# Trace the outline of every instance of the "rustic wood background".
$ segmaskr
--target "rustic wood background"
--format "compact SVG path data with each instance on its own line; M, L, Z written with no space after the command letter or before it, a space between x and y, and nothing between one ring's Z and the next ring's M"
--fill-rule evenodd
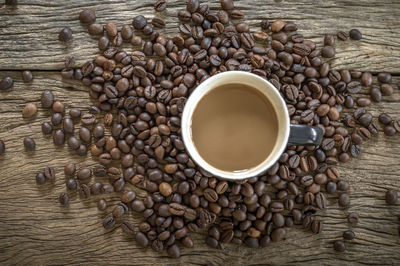
M387 188L393 187L400 191L400 136L387 138L382 133L363 146L363 152L359 159L340 166L343 178L351 183L351 207L347 210L338 207L335 198L330 198L328 210L318 213L325 222L325 231L318 236L298 228L290 228L287 241L277 244L272 244L267 248L251 249L241 246L228 245L224 250L209 249L204 243L204 234L193 234L195 249L182 249L182 258L175 260L155 253L150 249L139 248L132 239L124 235L119 227L107 233L100 224L105 214L97 210L95 197L83 201L73 194L69 208L60 207L57 198L59 193L65 190L64 165L72 160L82 166L90 166L95 163L90 157L82 158L75 155L65 147L55 148L51 139L42 135L40 126L42 122L49 121L49 112L40 108L37 116L31 119L23 119L20 112L26 102L38 102L42 91L46 89L52 90L57 98L65 102L68 109L75 106L85 111L90 101L85 87L74 81L62 81L59 73L66 55L74 55L80 65L98 53L97 40L88 36L86 26L79 24L78 15L83 8L93 8L96 12L98 22L114 21L120 26L127 23L138 13L150 18L154 16L153 4L156 0L69 0L19 0L19 5L15 8L0 3L0 78L9 75L16 79L12 90L0 93L0 138L6 142L7 152L0 159L0 264L83 264L88 265L111 264L154 264L161 265L184 264L238 265L249 264L307 264L312 265L385 264L398 265L400 261L400 238L398 233L400 205L389 207L384 203L384 195ZM400 2L396 0L373 1L369 0L244 0L235 2L236 7L241 8L255 30L261 19L284 19L298 23L301 33L320 44L324 34L357 28L364 34L361 41L337 42L337 59L332 60L333 66L338 69L346 68L374 72L386 71L392 73L396 93L369 108L375 117L383 111L400 120L400 25L399 20ZM340 239L343 231L350 228L345 219L347 213L352 211L360 213L360 222L354 229L357 238L349 244L346 252L339 254L332 249L333 240ZM177 11L185 7L185 0L168 0L168 9L161 14L167 21L167 28L160 32L169 35L177 33ZM55 184L35 185L35 173L49 165L56 169L56 179ZM57 41L58 33L65 25L73 29L73 40L66 45ZM33 152L24 151L22 140L26 135L36 139L37 149ZM23 84L20 73L26 69L32 70L36 79L30 84ZM116 194L105 197L111 203L117 201L120 196ZM209 4L213 10L219 8L219 1L213 0ZM131 215L130 219L138 225L140 217Z

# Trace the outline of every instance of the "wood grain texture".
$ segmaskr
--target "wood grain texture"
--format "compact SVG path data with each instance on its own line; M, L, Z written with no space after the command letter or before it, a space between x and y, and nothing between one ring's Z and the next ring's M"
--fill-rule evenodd
M0 7L0 69L44 69L49 70L62 68L65 54L79 55L80 62L91 59L97 52L97 39L89 37L86 26L79 23L78 16L83 7L93 8L96 12L98 22L103 24L108 21L115 21L120 28L124 24L130 24L134 15L141 14L151 19L154 15L153 0L142 0L138 1L126 0L119 1L111 0L100 1L92 0L48 1L36 0L19 0L20 4L17 8L11 8L7 6ZM336 33L341 30L346 31L357 27L363 34L363 39L359 41L340 42L337 46L338 55L332 64L338 68L357 69L377 72L382 70L399 73L398 62L400 58L400 28L398 22L398 16L400 8L400 2L395 0L374 1L368 0L352 1L348 0L326 1L291 0L287 1L275 0L259 0L245 1L235 1L236 6L242 9L245 14L245 20L250 22L253 30L259 30L259 22L265 18L273 20L280 18L298 23L301 33L320 44L325 33ZM178 19L176 17L177 11L185 8L185 0L169 0L167 10L158 15L166 19L167 27L159 32L173 37L177 32ZM58 32L66 26L71 27L73 34L73 41L67 44L63 44L58 41ZM213 0L208 3L214 12L219 6L219 1Z
M288 231L288 240L278 244L272 244L267 248L252 249L242 246L228 245L222 250L210 249L204 243L204 232L192 235L195 241L195 249L182 249L182 257L176 260L168 258L165 253L157 254L150 249L141 248L118 227L111 231L105 231L101 225L102 219L112 208L103 213L96 209L97 196L87 200L81 200L78 195L72 194L70 206L66 208L60 206L57 199L59 193L65 190L64 164L74 160L81 167L95 165L90 155L83 157L76 156L66 146L55 148L50 137L43 137L40 127L41 123L50 120L50 113L40 108L36 118L23 119L20 112L27 102L38 102L42 91L46 89L52 90L57 98L66 103L68 109L75 106L85 112L91 102L85 87L75 81L62 81L57 70L61 69L66 54L74 54L80 64L97 54L96 40L88 37L85 26L80 25L76 15L84 6L95 8L99 22L114 20L120 25L130 22L137 13L153 17L153 1L77 1L20 1L18 9L0 6L0 78L10 74L16 81L12 90L0 93L0 138L6 142L7 152L0 159L0 265L21 264L78 264L91 265L110 264L129 265L133 264L180 265L233 265L256 264L282 265L296 264L319 265L344 265L357 264L394 265L400 262L400 240L397 229L399 225L396 215L400 215L400 205L390 207L385 204L384 195L387 188L393 187L400 191L399 135L389 138L381 133L363 146L360 158L339 166L343 177L351 184L351 207L347 209L338 208L335 197L329 197L329 209L318 214L325 224L325 231L317 236L296 226ZM378 3L371 1L285 1L279 2L259 0L247 1L235 1L236 5L242 8L251 24L255 26L261 18L284 18L299 23L302 34L320 42L324 33L335 32L355 27L360 29L366 38L359 42L350 41L337 44L337 59L332 60L335 68L354 68L376 72L382 69L396 74L400 73L400 37L397 19L400 8L399 1L382 1ZM375 117L384 111L400 120L400 77L394 77L395 94L368 108ZM167 34L176 34L176 11L184 7L184 0L168 1L168 10L161 15L168 18ZM333 241L341 238L342 231L351 228L356 232L356 239L349 243L347 251L341 254L336 253L332 247ZM48 165L56 169L56 182L38 186L35 182L35 174ZM58 31L64 26L70 26L74 32L73 42L66 46L59 43L57 39ZM36 139L37 149L33 152L24 151L22 140L26 135ZM346 214L354 211L360 213L360 222L356 227L350 227L345 221ZM24 84L21 79L21 69L34 69L35 78L32 84ZM111 206L118 201L120 193L103 195ZM127 217L137 225L141 220L141 216L130 213ZM211 8L216 9L219 1L212 1ZM127 185L143 196L144 192Z

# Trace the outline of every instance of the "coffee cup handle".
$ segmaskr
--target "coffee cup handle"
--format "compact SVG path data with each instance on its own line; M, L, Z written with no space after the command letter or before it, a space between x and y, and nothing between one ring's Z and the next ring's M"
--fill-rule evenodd
M308 146L311 145L317 146L321 143L323 136L324 133L322 129L317 127L309 126L305 125L291 124L290 127L290 131L288 143L290 145Z

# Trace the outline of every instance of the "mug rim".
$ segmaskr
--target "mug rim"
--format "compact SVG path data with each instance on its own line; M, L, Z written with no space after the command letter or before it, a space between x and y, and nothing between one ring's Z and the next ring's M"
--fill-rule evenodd
M280 157L286 147L289 138L290 122L289 114L285 103L277 88L267 80L255 74L241 71L227 71L215 75L207 79L200 84L196 88L189 97L186 103L182 114L181 123L181 133L184 144L189 155L200 168L219 178L232 181L238 181L256 176L268 170ZM252 168L241 171L227 171L221 170L209 164L198 152L192 137L192 117L197 105L204 96L214 89L224 84L233 84L231 83L242 84L246 84L260 91L272 104L276 114L278 122L278 136L272 152L267 156L263 162ZM266 85L261 88L249 85L244 78L249 78L253 79L257 82ZM218 85L213 85L213 83L219 83L215 81L222 78L228 80ZM244 83L238 81L244 79Z

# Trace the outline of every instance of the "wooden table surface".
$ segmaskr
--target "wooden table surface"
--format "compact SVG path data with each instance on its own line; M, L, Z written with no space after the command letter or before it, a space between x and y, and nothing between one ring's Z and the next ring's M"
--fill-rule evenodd
M0 138L6 142L7 153L0 158L0 264L82 264L86 265L115 264L183 264L241 265L248 264L306 264L313 265L388 264L400 264L400 240L398 229L399 223L396 216L400 214L400 205L390 207L385 204L384 195L387 188L394 188L400 191L400 136L388 138L381 133L363 146L360 158L339 166L343 179L351 183L351 207L347 209L339 208L334 197L329 197L328 209L318 214L325 224L324 232L316 236L297 227L290 228L287 241L264 248L252 249L243 246L227 245L224 250L211 249L204 244L204 233L192 234L195 241L195 249L182 249L181 259L170 259L164 254L156 254L151 250L138 247L132 239L124 235L119 227L107 233L100 224L105 214L96 209L96 197L81 201L77 195L72 195L70 206L66 208L60 206L57 199L59 193L65 190L64 165L72 160L82 166L91 166L95 164L90 155L84 158L74 155L67 147L55 148L51 139L42 135L40 125L49 119L49 112L40 108L36 118L23 119L20 112L27 102L38 102L43 90L52 90L57 98L65 102L68 108L75 107L86 110L90 102L86 88L77 81L62 81L60 75L65 55L75 55L78 65L98 54L97 39L88 36L86 26L79 24L78 14L85 6L96 10L97 22L115 21L118 25L129 24L135 15L142 14L149 18L154 17L153 0L69 0L19 0L18 8L0 5L0 78L8 75L16 79L12 90L0 93ZM396 0L373 1L369 0L244 0L235 1L235 5L243 10L254 31L261 19L284 19L299 24L300 32L320 45L324 34L357 28L364 34L361 41L336 42L337 57L330 62L337 69L355 69L375 73L386 71L392 73L395 90L394 95L368 108L375 117L385 112L400 120L400 2ZM186 1L180 0L168 0L168 9L161 14L167 21L167 27L160 32L168 35L177 34L177 11L183 9ZM356 232L356 239L349 243L346 252L339 254L332 249L333 240L340 239L343 231L350 228ZM55 184L35 185L35 173L50 165L57 171ZM73 40L66 45L57 41L58 33L65 25L73 29ZM36 139L37 149L33 152L24 151L22 140L26 135ZM359 212L361 222L355 227L350 227L345 218L348 212ZM26 69L32 70L36 79L30 84L23 84L20 73ZM106 197L111 202L117 202L119 195L115 193ZM209 3L213 11L219 6L219 1L214 0ZM131 213L129 218L137 224L142 220Z

